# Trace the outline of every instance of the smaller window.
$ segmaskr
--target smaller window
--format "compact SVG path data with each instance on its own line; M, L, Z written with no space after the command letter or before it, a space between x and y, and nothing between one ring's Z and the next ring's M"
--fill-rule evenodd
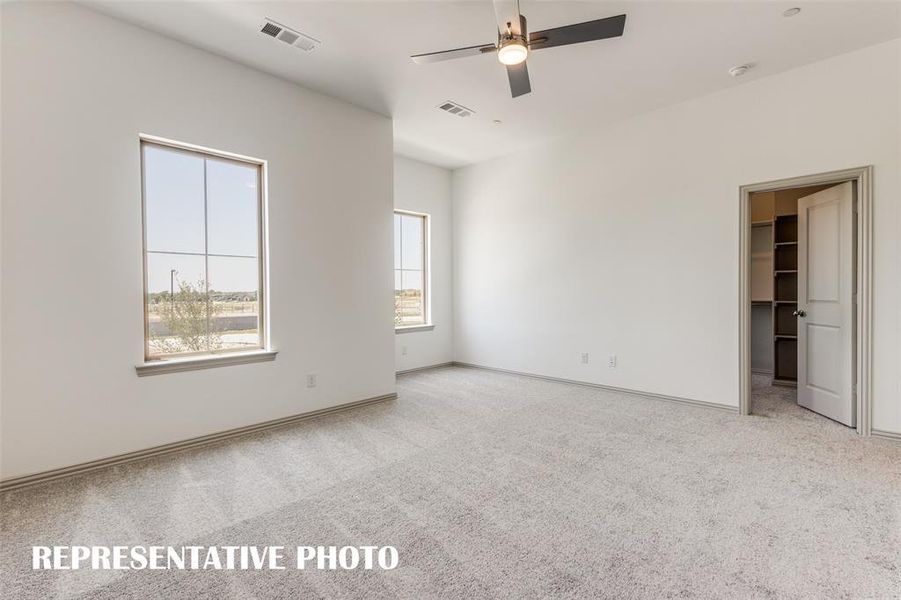
M395 304L395 328L401 328L425 325L429 324L428 303L428 248L429 219L428 215L395 210L394 219L395 242L394 251Z

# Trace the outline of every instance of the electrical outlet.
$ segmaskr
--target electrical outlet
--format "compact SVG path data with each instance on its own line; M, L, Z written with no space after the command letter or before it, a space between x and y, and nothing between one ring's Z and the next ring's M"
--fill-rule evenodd
M314 374L308 374L306 377L306 384L307 388L315 388L317 384L317 376Z
M581 358L581 363L584 364L588 364L589 362L589 353L582 353Z
M401 347L401 354L405 356L407 355L407 345L406 347L405 345Z
M617 365L617 359L616 355L609 355L608 358L608 367L611 368L615 368Z

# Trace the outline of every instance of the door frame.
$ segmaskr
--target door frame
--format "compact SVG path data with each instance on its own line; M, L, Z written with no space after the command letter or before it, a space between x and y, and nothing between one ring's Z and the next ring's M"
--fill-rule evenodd
M851 181L856 181L856 296L857 300L855 320L856 324L855 351L857 432L863 436L871 436L872 380L872 283L873 279L872 228L872 182L873 166L865 166L847 169L740 186L739 194L739 411L741 415L750 415L751 371L751 352L750 243L751 239L750 197L752 193L776 191L785 189Z

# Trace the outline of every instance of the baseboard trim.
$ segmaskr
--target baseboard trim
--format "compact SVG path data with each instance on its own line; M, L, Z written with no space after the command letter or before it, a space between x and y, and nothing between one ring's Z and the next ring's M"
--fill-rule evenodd
M878 437L886 439L897 441L901 441L901 433L885 431L881 430L871 429L870 435L874 437Z
M774 375L774 370L770 369L752 368L751 373L767 375Z
M426 366L413 368L404 370L396 371L396 376L404 375L414 373L430 370L454 366L456 364L452 361L441 363Z
M85 473L91 471L173 453L226 441L254 433L269 430L294 424L333 413L349 410L397 398L397 393L392 393L356 401L236 428L144 449L37 473L0 480L0 491L8 491Z
M594 383L542 375L532 373L455 361L454 366L479 369L529 377L555 382L594 388L637 396L650 399L672 402L681 404L730 412L738 412L738 407L732 407L710 402L672 396Z

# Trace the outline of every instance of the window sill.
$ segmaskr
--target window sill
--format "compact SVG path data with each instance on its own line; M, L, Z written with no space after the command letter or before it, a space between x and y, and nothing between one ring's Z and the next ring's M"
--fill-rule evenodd
M430 324L426 324L422 325L418 325L395 327L395 334L404 333L408 333L422 331L430 331L434 329L434 325Z
M188 371L252 363L274 361L278 352L274 350L257 350L249 352L238 352L226 354L198 357L180 358L165 360L151 361L135 366L136 374L141 377L145 376Z

